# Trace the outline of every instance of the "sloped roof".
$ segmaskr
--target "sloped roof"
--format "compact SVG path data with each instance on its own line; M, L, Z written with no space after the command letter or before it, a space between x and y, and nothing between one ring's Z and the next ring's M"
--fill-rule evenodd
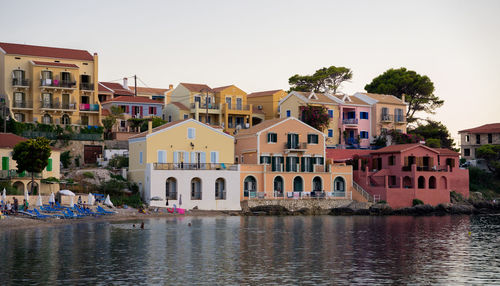
M50 47L29 45L9 43L0 42L0 48L8 54L22 55L35 56L55 58L61 58L78 60L93 61L93 57L88 51L82 50L71 49Z
M438 151L440 155L448 155L457 156L461 155L459 153L449 149L445 148L433 148L437 151Z
M115 102L137 103L159 104L163 104L163 102L157 100L153 100L146 97L138 96L118 96L102 103L103 104Z
M78 66L74 64L60 63L53 62L35 61L31 61L36 65L51 66L60 67L75 68L79 68Z
M319 104L323 103L332 104L339 104L335 100L322 93L315 93L313 94L317 97L315 98L313 97L309 98L311 94L311 92L297 92L296 90L296 93L306 98L306 102L309 103L315 103Z
M107 116L111 114L109 110L105 109L102 109L101 114L103 116Z
M397 104L401 105L405 105L407 104L400 99L392 95L379 94L369 93L364 93L360 92L359 94L363 94L371 98L376 100L381 103Z
M486 124L478 127L466 129L459 131L459 133L465 132L472 133L500 133L500 123L493 123L489 124Z
M436 153L440 153L437 150L418 143L413 143L415 144L407 144L391 145L371 152L371 154L392 153L400 153L414 148L421 147L427 149Z
M262 110L258 108L258 106L253 105L252 109L252 113L263 114L264 114L266 113Z
M184 120L173 121L162 125L152 129L151 132L152 133L171 127L177 125L186 121L194 121L203 125L216 129L216 131L228 136L233 137L233 136L227 134L222 132L222 128L219 126L207 124L193 119L182 119ZM145 131L131 137L129 137L129 139L133 139L145 137L150 133L147 131Z
M273 125L291 118L293 117L289 117L287 118L277 118L268 120L264 120L264 121L247 129L242 129L238 132L237 136L244 135L255 134L269 127L273 126Z
M372 151L373 150L353 149L326 149L326 157L335 161L345 161L351 159L356 155L360 156L369 155Z
M277 90L273 90L257 92L251 93L246 96L248 97L254 97L267 96L275 94L275 93L283 90L279 89Z
M139 87L138 85L137 89L137 93L144 93L156 95L156 94L160 95L164 95L165 92L169 91L169 89L156 88L144 87ZM129 86L129 88L133 93L135 89L135 87L133 86Z
M22 137L15 134L9 133L0 133L0 148L12 148L20 142L22 142L28 140L27 138Z
M107 88L111 90L112 90L113 93L119 95L135 95L134 92L124 88L120 83L108 82L99 82L99 85L102 85ZM106 91L108 90L103 90Z
M232 85L226 85L228 86L224 86L213 88L212 90L215 92L219 92L229 87L234 86Z
M346 104L363 105L369 106L369 104L359 98L358 98L354 96L349 96L347 97L351 100L350 101L346 99L347 100L341 100L343 99L345 95L337 94L336 95L332 95L334 96L345 103Z
M179 102L173 102L169 103L172 104L176 106L180 109L183 110L189 110L187 111L191 110L183 104Z
M208 85L204 84L183 83L179 83L182 85L190 91L193 92L204 92L208 91L209 92L213 92L213 91Z

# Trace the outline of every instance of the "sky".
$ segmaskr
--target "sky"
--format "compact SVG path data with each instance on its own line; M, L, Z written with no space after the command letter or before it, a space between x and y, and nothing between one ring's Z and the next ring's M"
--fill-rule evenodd
M405 67L429 78L434 82L436 95L446 102L434 115L419 114L444 123L457 141L459 130L500 121L500 1L435 1L403 1L399 0L369 1L354 0L350 1L240 1L236 0L220 1L111 1L49 1L0 0L0 41L7 42L89 50L99 54L99 81L117 81L124 77L136 75L149 87L164 87L181 82L204 83L212 87L234 84L248 93L258 91L289 88L288 78L295 74L312 74L319 68L331 66L345 66L353 71L353 79L342 86L341 91L347 94L364 91L364 86L387 69Z

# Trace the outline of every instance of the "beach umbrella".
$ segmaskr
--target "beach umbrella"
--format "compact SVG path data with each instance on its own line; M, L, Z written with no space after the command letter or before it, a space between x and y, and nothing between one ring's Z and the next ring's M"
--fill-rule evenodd
M88 194L87 204L89 205L93 205L93 197L91 193Z
M114 207L113 203L111 202L109 194L108 194L105 200L104 204L111 207Z
M70 204L69 205L72 209L74 206L73 197L75 196L70 196Z
M39 192L37 202L36 201L36 206L37 206L39 207L43 205L41 194Z
M6 202L6 190L4 187L2 195L2 201Z
M76 195L71 191L66 189L64 190L60 190L59 192L61 195L74 196Z
M179 206L183 205L182 204L182 195L179 195Z
M24 198L26 201L27 202L29 203L29 195L27 190L25 187Z
M55 203L55 197L53 191L49 197L49 203Z

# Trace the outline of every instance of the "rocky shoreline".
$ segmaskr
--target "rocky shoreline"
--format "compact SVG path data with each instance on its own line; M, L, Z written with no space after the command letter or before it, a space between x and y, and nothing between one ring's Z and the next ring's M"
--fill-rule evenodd
M354 202L347 206L329 209L311 208L305 208L294 211L291 211L282 206L270 205L253 207L248 211L241 214L246 216L277 215L331 215L335 216L358 215L370 215L374 216L397 215L417 216L440 215L450 215L463 214L467 215L476 214L489 214L500 213L500 203L495 203L488 201L481 201L472 203L464 202L444 204L440 204L436 206L426 205L419 205L411 207L397 209L393 209L388 205L384 203L374 204L370 206L366 204Z

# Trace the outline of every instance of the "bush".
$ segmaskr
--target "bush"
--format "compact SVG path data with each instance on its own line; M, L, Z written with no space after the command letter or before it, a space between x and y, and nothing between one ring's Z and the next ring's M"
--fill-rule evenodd
M418 205L422 205L425 203L421 200L416 198L414 199L413 200L412 205L414 206Z
M426 139L426 141L425 145L432 148L441 148L441 141L440 139L428 138L430 139Z
M6 195L24 195L24 190L18 190L10 184L12 183L8 181L1 181L0 184L0 191L3 192L4 187L6 190Z
M122 190L127 188L128 186L127 182L119 180L113 179L110 180L102 183L99 187L99 191L103 193L108 194L111 196L119 196L123 195L123 194Z
M485 198L490 199L499 196L500 192L500 180L496 179L493 173L488 172L476 167L469 167L469 186L470 192L481 192Z
M72 155L71 157L70 152L71 151L64 151L66 152L62 152L60 156L60 160L63 165L63 168L68 168L70 166L71 162Z
M129 196L127 195L116 196L114 197L110 197L111 200L114 205L117 206L127 205L134 208L138 208L142 206L143 202L139 194L137 193Z
M112 173L110 173L110 177L114 179L122 181L126 181L126 179L122 177L122 176L118 174L119 175L116 175Z
M80 155L79 155L74 158L75 164L76 167L80 167Z
M41 179L41 183L47 184L54 183L59 183L59 179L58 179L54 177L47 177L49 178Z
M386 204L388 203L384 200L381 200L376 203L378 204Z
M94 178L94 173L90 172L84 172L83 175L85 178Z
M116 156L109 161L109 166L113 167L114 168L125 168L129 166L129 158L125 156Z

